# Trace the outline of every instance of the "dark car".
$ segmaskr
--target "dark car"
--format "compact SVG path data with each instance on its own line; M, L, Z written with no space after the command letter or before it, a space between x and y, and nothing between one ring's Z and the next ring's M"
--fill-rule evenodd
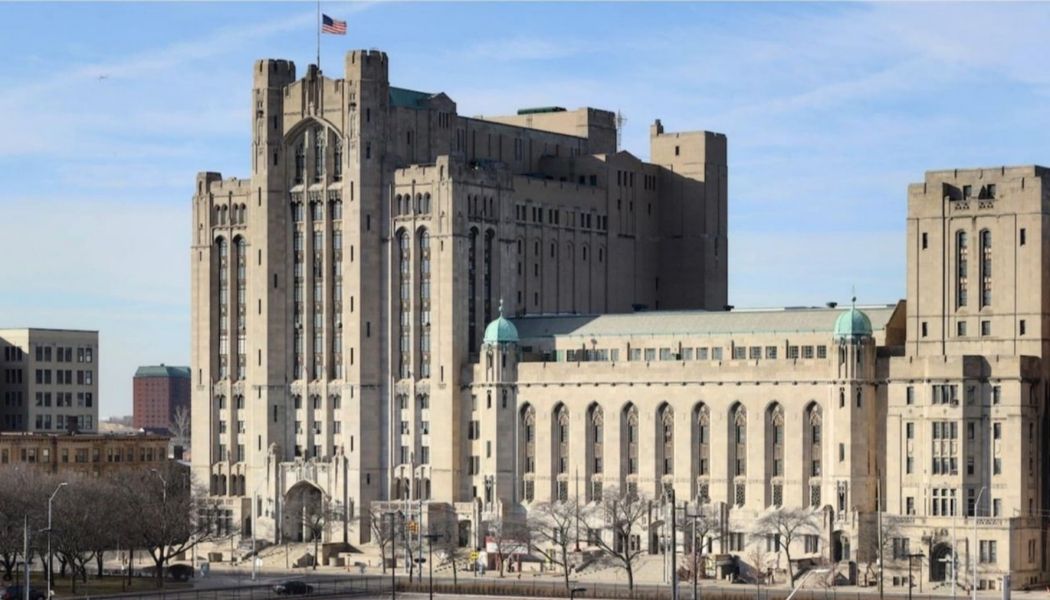
M191 565L183 564L173 564L167 568L168 577L173 580L180 581L187 581L194 576L194 570Z
M305 595L312 594L314 590L313 586L301 581L296 581L287 581L275 584L272 589L276 595Z
M2 600L23 600L25 597L25 592L22 586L17 585L15 586L11 586L6 588L2 597ZM47 597L44 591L29 587L29 596L30 600L47 600Z

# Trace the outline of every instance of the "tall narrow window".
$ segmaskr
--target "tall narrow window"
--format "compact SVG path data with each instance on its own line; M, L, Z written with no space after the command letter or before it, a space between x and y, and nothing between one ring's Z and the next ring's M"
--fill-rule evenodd
M313 303L313 318L312 339L313 343L312 378L316 380L321 378L323 373L324 341L324 296L323 275L324 235L323 231L315 230L312 236L312 248L314 255L314 264L313 275L314 291L312 299ZM320 206L320 201L315 205Z
M822 472L822 416L820 406L813 401L807 406L805 415L803 448L805 473L809 478L809 486L803 489L809 491L809 506L818 507L820 503L820 479Z
M343 172L343 143L341 135L336 135L333 152L333 181L341 181Z
M967 278L968 268L968 248L967 233L960 231L956 233L957 265L957 282L956 293L957 307L963 307L967 305L967 286L968 282Z
M992 299L992 247L991 232L987 229L980 231L981 272L980 274L981 280L981 307L990 306Z
M534 500L535 456L535 440L536 436L535 427L535 409L530 405L525 405L521 411L521 422L520 426L521 432L519 458L523 479L522 483L523 499L527 502Z
M314 146L313 144L314 161L313 178L316 183L323 178L324 172L325 157L324 153L325 141L325 131L323 127L315 127L313 135Z
M729 471L732 476L740 479L737 483L743 485L747 472L747 413L742 404L737 403L730 409L729 422L730 451L729 456Z
M476 283L477 266L476 262L478 230L475 228L471 228L468 249L468 342L469 352L477 352L477 324Z
M294 183L300 185L303 181L305 165L305 152L304 143L301 142L295 146Z
M406 378L410 377L411 359L411 297L410 258L409 237L406 231L402 230L397 233L399 264L398 274L400 285L400 292L399 296L400 312L399 361L399 378Z
M228 378L229 332L229 306L230 296L228 276L229 264L229 249L224 238L218 238L217 243L216 262L219 290L218 297L218 330L219 338L217 362L218 366L218 379L222 380Z
M237 308L236 323L237 346L236 350L237 358L237 368L236 379L243 380L246 374L246 274L247 253L246 241L239 237L236 241L237 258L236 287L236 304Z
M429 232L425 228L420 232L418 245L419 257L419 324L420 330L419 343L420 365L420 378L429 378L431 373L431 340L430 336L431 328L430 320L431 312L431 263L430 240Z
M637 493L638 459L639 453L638 444L639 434L638 427L639 423L637 410L633 404L629 404L624 410L621 422L621 440L623 467L626 494L631 497L635 497Z
M558 404L553 413L551 442L552 440L552 455L553 463L551 471L555 475L556 481L554 501L567 501L567 488L569 469L569 449L570 439L569 430L570 422L568 409L562 404Z
M694 496L699 503L709 503L710 487L710 411L706 404L701 403L697 406L694 414L695 418L696 464L695 468L696 478L696 490Z
M293 234L293 324L294 328L293 349L293 367L295 380L303 378L304 360L303 335L302 331L304 310L304 273L303 275L305 257L304 240L304 231L296 230ZM301 210L303 204L298 204Z
M657 446L658 452L658 467L660 475L669 476L674 474L674 411L669 405L665 404L658 410L657 420L658 434Z
M604 436L604 421L602 408L596 404L592 404L588 410L587 421L587 446L589 450L586 475L589 483L587 500L591 501L600 500L602 496L601 489L604 458L603 444Z
M491 322L494 318L493 311L492 285L493 283L493 243L495 232L491 229L485 232L483 266L484 305L485 323Z

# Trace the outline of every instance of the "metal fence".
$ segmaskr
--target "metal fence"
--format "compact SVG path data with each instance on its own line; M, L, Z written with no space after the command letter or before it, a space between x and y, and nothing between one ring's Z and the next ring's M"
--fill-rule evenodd
M81 596L93 600L141 599L156 600L261 600L286 597L276 594L272 583L240 586L173 590L140 591L114 594ZM389 594L391 582L389 577L373 576L362 576L342 578L331 577L314 579L291 576L286 580L303 581L311 587L310 597L336 597L340 598L364 595L369 596L374 595Z
M514 578L475 577L464 575L455 582L448 577L435 578L433 582L434 593L444 595L471 595L540 598L562 598L572 596L562 580L540 579L519 580ZM240 586L129 593L89 596L94 600L142 599L155 600L263 600L284 597L275 594L271 583ZM363 575L352 577L288 577L288 580L303 581L312 587L310 598L341 598L357 596L373 597L390 595L392 581L389 575ZM670 585L636 584L633 590L625 583L573 582L569 586L576 589L575 598L618 600L673 600ZM706 582L699 587L697 600L785 600L791 591L786 589L742 584L713 586ZM792 600L877 600L880 596L875 588L865 589L828 587L800 590ZM910 597L905 589L886 589L884 596L896 600L941 600L952 597L944 593L919 593L915 589ZM429 593L430 585L425 575L420 582L399 574L396 578L396 592ZM692 582L682 580L679 585L679 599L693 600Z

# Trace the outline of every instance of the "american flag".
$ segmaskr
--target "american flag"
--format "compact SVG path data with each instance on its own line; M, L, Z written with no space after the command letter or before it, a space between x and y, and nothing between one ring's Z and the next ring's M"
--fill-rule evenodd
M332 18L327 15L322 15L322 25L321 29L322 33L341 35L346 35L347 31L346 21L338 20Z

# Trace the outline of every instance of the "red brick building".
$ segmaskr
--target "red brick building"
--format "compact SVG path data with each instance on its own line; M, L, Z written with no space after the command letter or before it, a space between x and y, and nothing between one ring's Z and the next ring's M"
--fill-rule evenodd
M176 367L162 365L156 366L143 366L138 368L134 376L133 389L133 427L145 429L162 429L170 431L177 411L181 406L185 409L187 417L187 426L190 407L190 369L186 367Z

